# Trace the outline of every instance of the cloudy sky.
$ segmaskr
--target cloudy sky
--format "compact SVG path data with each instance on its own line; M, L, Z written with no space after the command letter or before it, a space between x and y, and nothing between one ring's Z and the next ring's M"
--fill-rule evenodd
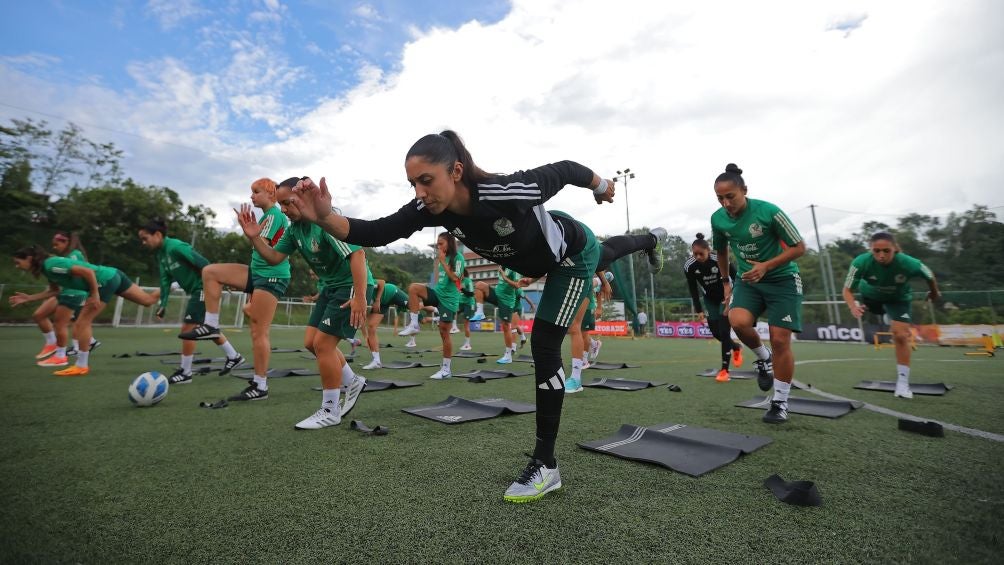
M449 127L460 132L481 168L504 173L563 159L580 161L608 178L627 167L636 174L615 205L596 206L585 189L567 188L548 205L574 214L602 235L623 232L629 202L631 227L660 225L687 239L708 228L708 218L717 206L711 184L728 161L743 167L751 196L771 201L788 211L804 234L811 235L810 204L815 204L823 238L847 235L865 221L916 212L942 215L984 203L1004 217L1004 190L998 188L1004 149L1004 2L992 0L852 2L584 0L390 0L382 1L176 0L4 2L0 33L0 121L29 117L60 127L71 119L94 140L112 141L125 151L124 170L139 182L173 187L188 202L201 202L217 210L220 227L233 227L231 207L247 199L249 183L260 176L327 175L339 206L349 215L372 219L395 210L412 196L402 167L405 151L422 135ZM417 245L431 241L431 230L410 240Z

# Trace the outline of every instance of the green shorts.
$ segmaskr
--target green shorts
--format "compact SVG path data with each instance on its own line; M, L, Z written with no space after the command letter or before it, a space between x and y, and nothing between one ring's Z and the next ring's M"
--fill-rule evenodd
M254 290L262 290L270 293L278 299L283 298L290 282L290 278L266 277L256 276L249 267L247 282L244 291L246 294L252 294Z
M395 306L399 311L407 311L408 307L408 295L400 289L398 289L395 294L387 304L381 307L380 311L382 315L387 315L391 306Z
M718 301L710 300L706 297L701 298L705 308L705 315L708 320L717 320L723 317L723 313L724 307L722 302Z
M879 315L887 314L892 321L907 323L912 323L912 301L885 301L878 299L862 297L861 302L869 312Z
M318 298L311 312L307 325L309 327L313 327L326 334L346 339L351 339L356 335L356 329L351 324L351 309L340 307L352 297L352 287L324 287L318 291Z
M133 283L122 271L116 269L116 275L99 287L99 295L101 302L108 304L113 297L122 293L129 289Z
M586 226L580 223L586 235L586 242L582 250L558 264L554 265L547 274L547 279L537 307L536 319L540 319L566 328L573 322L579 306L591 290L592 280L596 266L600 258L601 248L592 231Z
M501 322L510 323L512 319L513 309L511 304L505 304L505 301L499 298L493 286L491 287L485 299L486 302L496 305L498 309L497 316Z
M456 316L457 305L453 304L451 309L451 304L446 304L440 298L436 292L432 287L427 285L427 298L422 302L427 306L433 306L438 307L440 323L448 323L452 324Z
M475 314L476 308L473 303L468 303L464 304L461 304L458 311L458 316L462 313L465 319L469 319Z
M192 293L189 298L182 324L200 324L204 322L205 316L205 312L204 291L201 289Z
M801 279L798 273L791 273L778 280L749 283L740 279L735 282L729 308L740 308L751 312L755 319L765 315L768 325L789 329L795 332L801 332L801 315L803 295Z
M72 310L72 315L71 320L75 320L77 317L87 298L87 294L73 293L60 293L57 297L57 306L62 306Z
M595 329L595 317L594 312L591 308L587 308L580 327L584 331L590 331Z

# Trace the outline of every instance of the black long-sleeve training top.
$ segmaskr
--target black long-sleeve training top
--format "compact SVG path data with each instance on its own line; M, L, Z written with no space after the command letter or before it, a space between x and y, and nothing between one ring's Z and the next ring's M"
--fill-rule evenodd
M707 261L701 262L694 257L690 257L685 263L683 269L685 273L695 312L702 312L703 308L699 296L698 287L699 285L709 301L720 302L724 299L724 286L717 262L717 253L711 252ZM737 273L735 264L729 263L729 280L734 280Z
M556 264L582 250L586 237L581 225L563 213L546 211L543 204L568 184L588 188L594 176L592 169L571 161L562 161L533 169L489 178L471 189L471 215L463 216L447 210L437 215L431 214L419 199L413 200L391 215L375 220L349 219L349 232L345 242L363 246L381 246L406 237L425 227L442 226L480 256L530 277L538 277L545 274Z

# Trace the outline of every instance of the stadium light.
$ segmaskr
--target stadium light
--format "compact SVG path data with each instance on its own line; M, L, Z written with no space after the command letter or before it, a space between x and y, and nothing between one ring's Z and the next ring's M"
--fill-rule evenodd
M631 172L631 168L625 168L623 171L617 170L613 180L615 181L623 179L624 183L624 196L626 215L626 219L627 233L630 235L631 230L630 225L630 220L628 194L628 180L635 178L635 174ZM633 265L634 261L633 257L629 257L629 273L631 289L634 296L636 312L638 300L635 283L635 277Z

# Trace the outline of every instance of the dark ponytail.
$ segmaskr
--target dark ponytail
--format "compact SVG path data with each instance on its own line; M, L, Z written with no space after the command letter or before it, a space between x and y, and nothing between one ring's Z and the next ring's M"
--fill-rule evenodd
M452 262L457 252L457 239L449 232L441 232L437 237L444 239L447 243L447 249L445 255L448 261ZM462 274L457 273L458 277Z
M37 245L32 245L21 248L12 255L16 258L22 260L27 259L31 259L31 267L30 272L36 277L40 276L44 261L51 255L44 249Z
M167 237L167 227L166 222L160 219L151 219L140 229L152 235L159 232L165 237Z
M709 249L710 251L710 246L703 233L696 233L696 239L692 242L692 247L698 247L704 249Z
M729 163L726 167L725 172L722 173L716 178L715 183L724 182L733 182L736 186L745 190L746 186L745 182L742 176L741 177L743 171L735 163Z
M439 134L430 134L422 137L410 148L406 156L406 161L413 157L420 157L431 163L444 165L448 170L452 171L454 163L459 161L463 165L462 183L470 189L492 176L481 169L474 163L471 155L457 133L451 130L445 130Z

